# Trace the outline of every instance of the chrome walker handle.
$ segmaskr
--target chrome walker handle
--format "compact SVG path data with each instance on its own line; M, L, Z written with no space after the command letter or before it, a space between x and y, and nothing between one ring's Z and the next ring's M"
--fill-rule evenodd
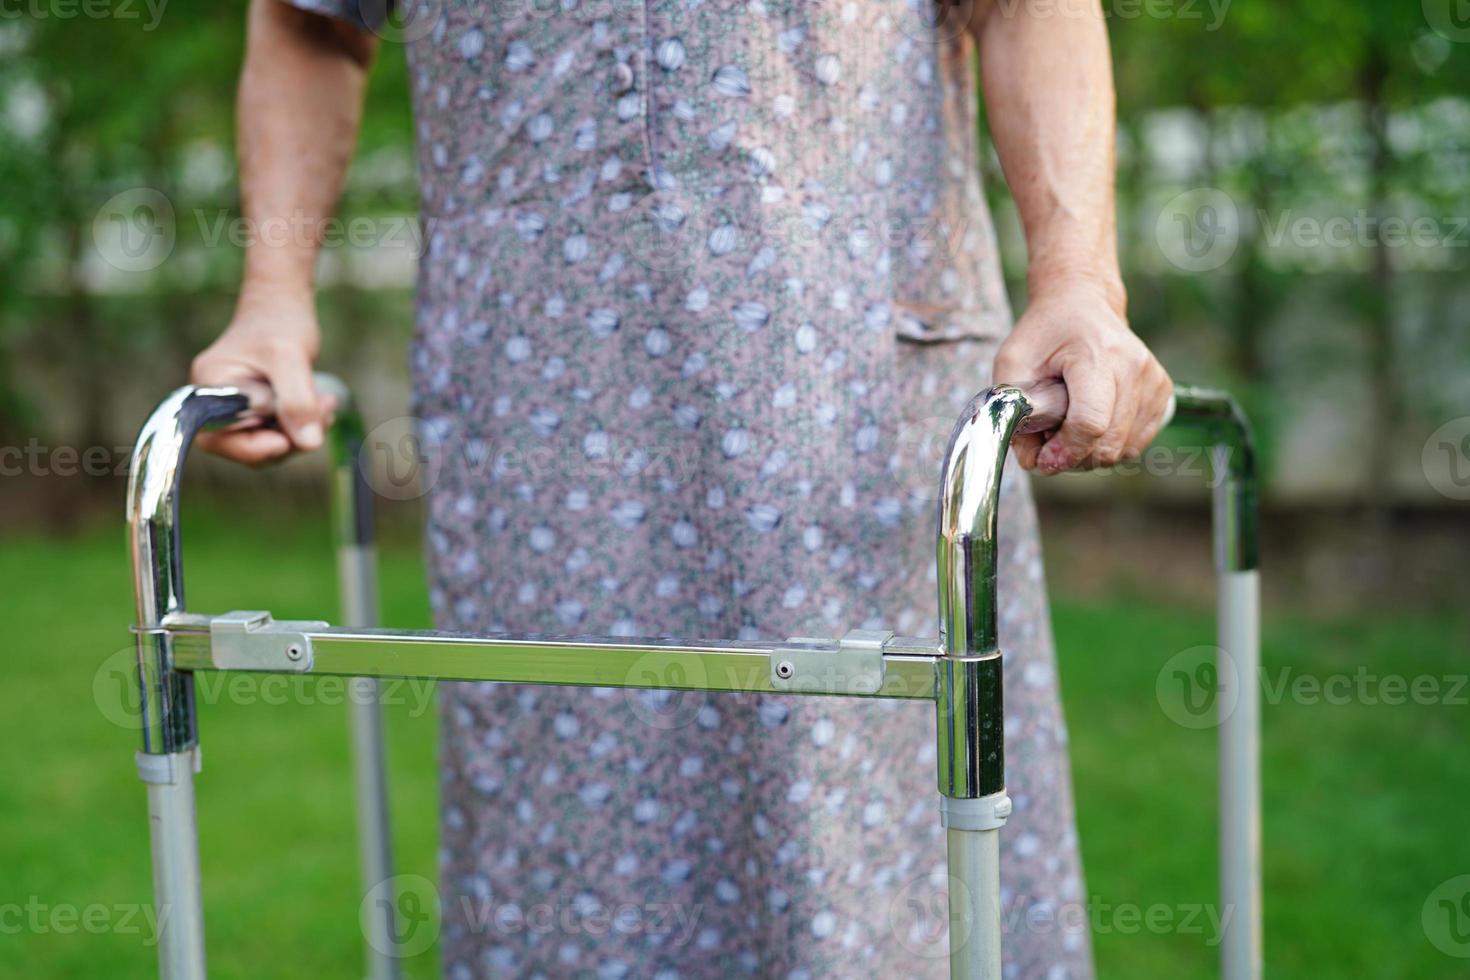
M1022 387L999 385L981 392L968 404L952 431L942 463L937 521L937 569L941 651L935 675L937 774L949 859L950 971L959 980L998 980L1002 978L999 833L1012 810L1005 786L1002 657L997 638L998 513L1002 474L1010 445L1017 433L1053 430L1064 421L1069 406L1064 385L1054 381ZM1257 662L1256 479L1251 433L1243 413L1227 393L1207 389L1177 388L1170 409L1170 424L1202 428L1211 441L1215 480L1216 561L1221 573L1221 647L1239 649L1247 678ZM1242 922L1231 928L1221 957L1229 980L1260 976L1259 802L1255 700L1243 691L1239 710L1222 727L1222 901L1244 909Z
M132 452L126 505L134 586L143 751L152 755L190 750L198 741L191 676L172 670L160 629L166 616L185 609L177 492L187 454L200 431L271 416L270 390L264 385L218 386L188 385L175 390L156 407L141 429ZM354 507L336 506L339 541L371 542L371 495L343 484L345 480L361 480L356 463L363 427L345 385L332 375L315 374L318 391L337 400L336 417L328 440L333 461L335 502L355 501Z

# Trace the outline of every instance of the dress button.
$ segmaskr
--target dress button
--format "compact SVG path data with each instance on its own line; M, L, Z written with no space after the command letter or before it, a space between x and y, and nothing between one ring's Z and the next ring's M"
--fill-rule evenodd
M620 62L615 65L612 75L612 89L615 94L622 94L632 89L634 85L634 74L632 69L628 64Z

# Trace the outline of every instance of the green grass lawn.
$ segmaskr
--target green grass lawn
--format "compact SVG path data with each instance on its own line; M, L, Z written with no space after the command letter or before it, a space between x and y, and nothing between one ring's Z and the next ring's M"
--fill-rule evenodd
M137 736L99 711L94 679L109 656L127 647L131 600L122 529L117 527L67 540L12 538L0 543L0 583L10 620L7 681L0 698L0 977L149 977L155 965L146 922L136 909L150 899L144 792L132 769ZM1437 884L1470 871L1470 691L1455 704L1402 705L1270 696L1264 710L1266 959L1271 978L1437 978L1470 975L1470 961L1439 952L1426 937L1420 913ZM1215 735L1173 725L1155 701L1155 677L1174 653L1212 640L1211 614L1122 597L1109 603L1055 604L1100 973L1103 978L1181 978L1214 976L1217 958L1207 930L1143 927L1148 912L1182 922L1215 900ZM340 690L303 680L289 690L214 686L200 712L205 764L198 786L211 971L216 978L359 976L358 900L344 709L302 702L340 699ZM243 531L206 512L185 519L190 607L202 611L267 607L280 617L336 618L331 554L324 526L299 522ZM1470 618L1377 614L1324 622L1268 607L1264 658L1269 690L1286 679L1355 675L1455 678L1470 670ZM434 711L411 691L388 714L399 870L433 875L436 797ZM385 620L396 626L427 626L428 614L414 545L388 547L381 560ZM433 951L410 964L412 976L434 975Z

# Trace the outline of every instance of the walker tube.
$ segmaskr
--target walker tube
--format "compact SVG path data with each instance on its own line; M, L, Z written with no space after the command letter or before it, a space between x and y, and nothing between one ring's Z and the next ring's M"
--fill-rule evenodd
M997 517L1001 478L1010 441L1033 407L1020 388L998 386L978 395L966 408L950 437L941 472L937 531L938 597L942 651L936 678L937 757L942 822L946 829L949 867L950 973L959 980L1001 980L999 831L1011 809L1004 782L1004 730L1001 655L997 640Z
M183 609L183 580L178 523L178 484L186 452L200 429L211 421L239 417L249 408L246 396L234 389L186 388L174 392L154 411L141 430L131 460L127 505L136 608L136 629L143 749L137 760L140 777L147 783L160 975L166 980L204 980L206 969L193 782L197 761L197 733L192 676L173 670L169 638L163 627L164 618Z
M174 753L191 749L196 741L192 678L171 671L165 638L159 633L165 617L184 608L183 580L178 521L178 484L187 450L198 432L209 422L239 417L248 410L248 398L236 389L184 387L174 392L155 409L141 431L132 453L127 504L134 589L144 753Z
M332 513L342 622L349 627L378 626L377 576L372 497L360 464L365 433L360 413L346 386L332 376L317 374L317 389L336 398L337 406L328 445L331 468ZM360 873L364 897L393 874L388 778L379 681L369 677L348 678L349 728L354 774ZM368 980L396 980L401 974L399 960L394 955L394 912L392 903L374 903L375 915L369 919L364 951Z
M937 543L939 616L943 651L936 677L939 782L942 820L947 829L950 872L951 977L990 980L1001 976L997 833L1011 810L1004 789L1003 713L996 608L997 523L1000 483L1010 441L1017 432L1054 429L1067 414L1066 389L1053 381L1023 389L1002 385L981 393L967 407L950 438L941 473ZM1222 952L1224 980L1254 980L1261 976L1259 768L1259 693L1255 680L1259 664L1258 495L1252 436L1243 412L1227 393L1201 388L1177 388L1169 424L1200 429L1211 441L1215 471L1214 522L1219 588L1220 676L1240 688L1232 710L1220 719L1221 916L1228 916Z
M1221 950L1223 980L1257 980L1263 972L1262 930L1259 721L1259 685L1255 682L1259 669L1259 573L1255 570L1221 572L1219 580L1219 646L1222 652L1218 675L1236 684L1239 693L1230 712L1221 719L1219 776L1221 917L1225 924Z
M1236 698L1216 698L1221 710L1219 739L1220 914L1225 927L1221 947L1223 980L1257 980L1263 973L1260 788L1259 591L1258 481L1251 427L1237 403L1225 392L1186 387L1178 392L1178 424L1198 428L1212 440L1215 561L1218 575L1217 676L1236 687Z

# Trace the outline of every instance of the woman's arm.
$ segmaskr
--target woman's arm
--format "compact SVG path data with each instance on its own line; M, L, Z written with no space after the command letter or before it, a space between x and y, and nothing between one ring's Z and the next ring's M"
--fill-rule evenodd
M244 276L232 321L222 335L193 361L192 380L203 385L266 381L274 390L281 430L254 428L204 434L199 441L207 450L250 464L264 463L295 451L320 447L327 406L320 405L310 376L319 341L314 298L314 270L323 224L334 208L356 143L366 76L375 51L375 37L357 27L288 6L279 0L252 0L249 11L246 51L237 100L237 136L243 213L248 230Z
M1018 383L1060 377L1067 385L1071 404L1064 425L1049 439L1030 435L1017 442L1016 453L1024 467L1054 472L1076 467L1109 466L1144 450L1160 428L1173 385L1162 367L1126 324L1126 296L1117 257L1114 193L1115 100L1106 28L1099 0L983 0L969 25L978 45L990 130L1023 224L1028 248L1028 306L996 356L995 380Z

